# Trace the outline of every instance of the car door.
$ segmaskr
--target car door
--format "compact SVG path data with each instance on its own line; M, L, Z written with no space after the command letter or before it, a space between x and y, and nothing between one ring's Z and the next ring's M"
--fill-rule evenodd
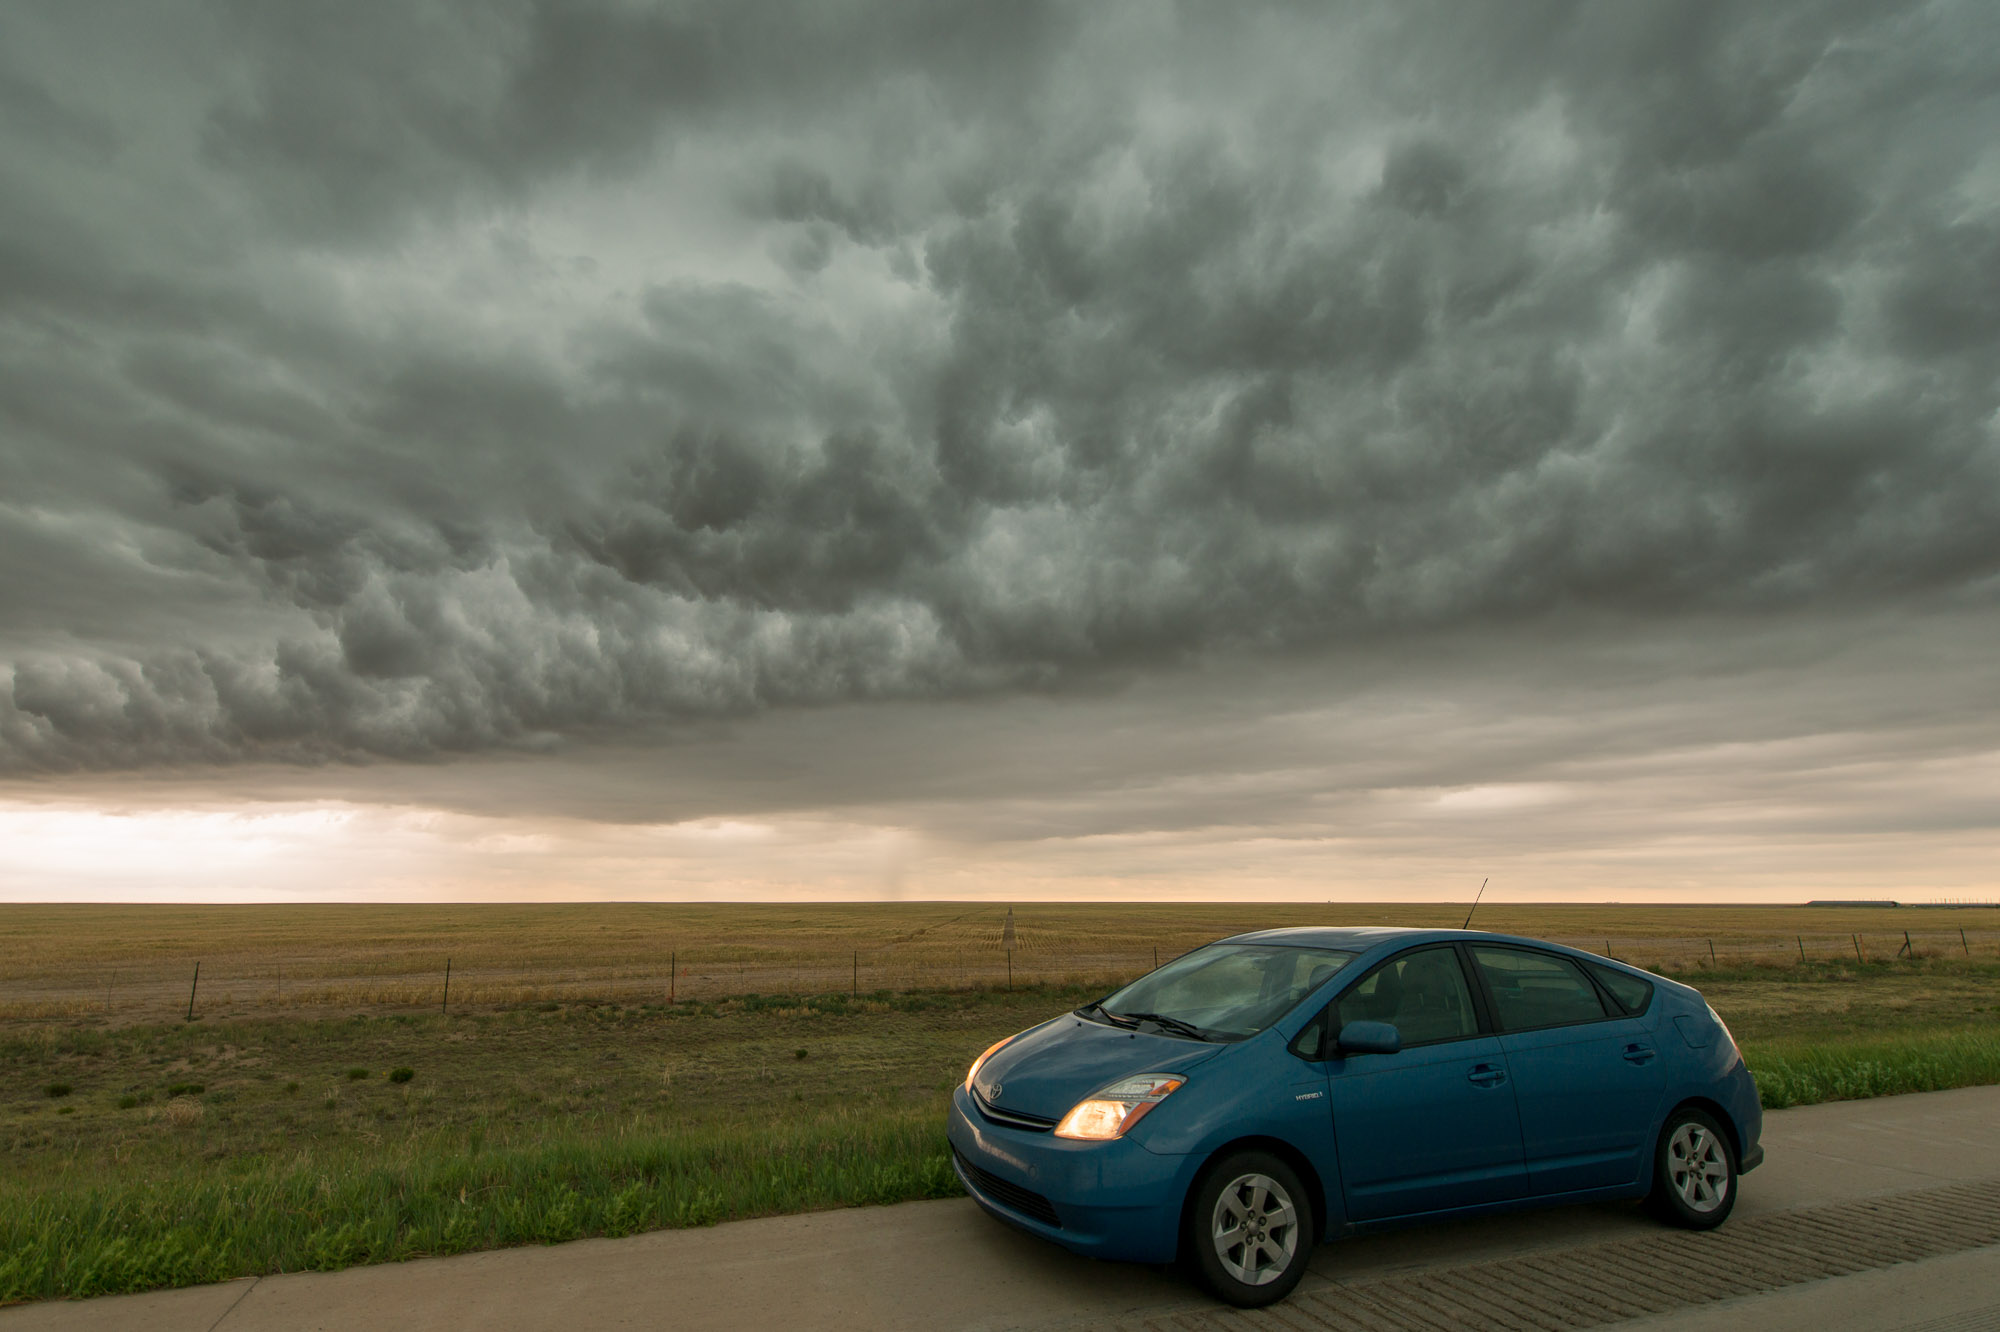
M1607 1001L1576 961L1537 949L1477 944L1469 946L1512 1077L1521 1120L1529 1193L1542 1196L1634 1183L1640 1178L1649 1130L1665 1087L1666 1071L1647 1017L1628 1015L1615 999Z
M1450 944L1418 948L1391 958L1349 985L1322 1016L1327 1090L1348 1220L1365 1221L1521 1197L1526 1188L1519 1118L1504 1055L1497 1037L1481 1032L1473 996L1457 951ZM1397 1027L1404 1045L1397 1054L1341 1054L1334 1045L1342 1025L1355 1020L1385 1021Z

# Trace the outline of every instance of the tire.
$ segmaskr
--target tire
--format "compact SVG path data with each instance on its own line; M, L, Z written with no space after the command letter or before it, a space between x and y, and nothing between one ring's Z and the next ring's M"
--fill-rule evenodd
M1721 1225L1733 1208L1738 1190L1738 1165L1730 1137L1709 1114L1695 1108L1681 1108L1667 1119L1656 1147L1653 1185L1648 1201L1655 1213L1670 1225L1703 1231Z
M1296 1287L1310 1263L1316 1228L1309 1194L1294 1171L1283 1160L1267 1152L1245 1150L1213 1162L1197 1181L1185 1221L1182 1251L1197 1280L1216 1297L1237 1307L1261 1307L1282 1300Z

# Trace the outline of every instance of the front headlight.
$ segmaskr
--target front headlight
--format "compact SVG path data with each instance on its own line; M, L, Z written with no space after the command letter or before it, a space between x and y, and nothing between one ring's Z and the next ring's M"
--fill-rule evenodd
M1178 1075L1148 1074L1125 1079L1106 1088L1072 1108L1054 1130L1054 1136L1077 1140L1105 1140L1118 1138L1131 1129L1145 1114L1184 1084L1185 1079Z
M963 1085L967 1091L971 1091L974 1079L985 1062L994 1054L1016 1037L1010 1036L991 1045L971 1063Z

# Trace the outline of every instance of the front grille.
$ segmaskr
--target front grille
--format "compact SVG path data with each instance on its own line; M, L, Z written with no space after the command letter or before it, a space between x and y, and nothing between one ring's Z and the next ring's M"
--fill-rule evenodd
M953 1154L960 1168L975 1187L1002 1205L1049 1226L1060 1229L1061 1223L1052 1204L1046 1197L1003 1179L975 1165L954 1147Z
M973 1091L973 1098L983 1117L995 1123L1010 1127L1040 1132L1050 1131L1057 1124L1056 1120L1022 1112L1006 1110L994 1105L975 1087Z

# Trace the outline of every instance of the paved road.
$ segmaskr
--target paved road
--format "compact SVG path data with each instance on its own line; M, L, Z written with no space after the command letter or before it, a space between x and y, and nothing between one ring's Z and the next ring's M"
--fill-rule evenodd
M297 1332L410 1327L506 1332L660 1326L923 1329L1329 1327L1527 1329L1602 1326L1640 1315L1633 1328L1918 1328L1933 1332L2000 1325L2000 1087L1773 1112L1766 1120L1767 1164L1748 1178L1732 1221L1714 1236L1665 1231L1632 1206L1598 1205L1454 1224L1327 1245L1284 1312L1246 1316L1219 1310L1173 1274L1075 1258L989 1220L965 1199L843 1211L315 1274L293 1274L181 1291L0 1310L0 1330L144 1328L160 1332Z

